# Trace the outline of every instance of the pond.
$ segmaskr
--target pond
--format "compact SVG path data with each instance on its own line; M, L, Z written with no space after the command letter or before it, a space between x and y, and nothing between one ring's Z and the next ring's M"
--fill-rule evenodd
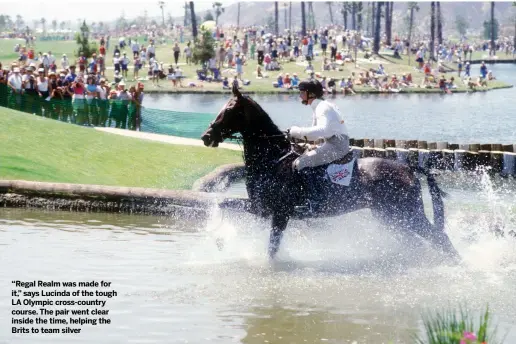
M451 143L516 143L516 121L514 117L516 110L516 88L511 88L487 92L463 93L450 95L430 94L395 94L343 96L329 97L330 101L336 103L343 113L351 137L359 138L412 139L435 141L447 141ZM190 112L186 116L165 111L157 113L150 111L143 114L142 130L175 135L183 135L197 138L229 98L223 95L172 94L147 94L144 105L148 108L184 112ZM311 125L311 110L300 103L298 95L253 95L252 97L265 109L280 128L285 129L293 125ZM516 84L516 66L511 64L497 64L489 67L497 78L512 84ZM473 70L480 67L474 64Z
M0 294L0 343L68 343L72 342L103 343L318 343L410 343L412 334L422 329L421 312L461 305L480 311L488 302L502 336L507 333L506 343L516 343L516 239L496 239L487 231L494 222L503 223L506 231L516 229L516 196L513 188L494 187L488 177L461 189L459 180L444 180L443 187L451 196L446 202L447 232L465 261L459 266L448 266L440 261L435 253L425 249L402 245L373 221L367 210L332 219L307 222L293 221L289 224L277 262L271 265L265 257L269 224L245 215L214 213L208 220L196 221L161 217L109 214L53 212L7 209L0 209L0 278L3 282ZM81 335L13 335L10 330L11 280L37 280L110 281L118 295L108 300L106 304L112 323L108 325L83 325ZM216 238L223 238L226 246L220 252L216 245ZM425 204L430 205L425 192Z

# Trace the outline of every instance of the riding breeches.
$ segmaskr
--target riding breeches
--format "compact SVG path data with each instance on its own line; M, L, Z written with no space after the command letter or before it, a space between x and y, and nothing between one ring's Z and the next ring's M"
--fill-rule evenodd
M337 135L325 140L325 142L320 146L313 150L307 151L295 160L293 164L293 168L299 171L307 167L314 167L329 163L345 156L350 151L349 144L349 138L345 135Z

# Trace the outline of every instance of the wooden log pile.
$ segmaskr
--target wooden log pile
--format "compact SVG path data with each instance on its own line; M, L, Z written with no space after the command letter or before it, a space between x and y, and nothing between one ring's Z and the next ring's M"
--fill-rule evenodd
M357 139L351 138L350 143L357 157L378 157L392 159L415 166L426 167L443 170L458 171L474 171L484 167L490 173L506 177L511 176L516 177L516 144L451 144L447 142L432 142L413 140L367 139Z

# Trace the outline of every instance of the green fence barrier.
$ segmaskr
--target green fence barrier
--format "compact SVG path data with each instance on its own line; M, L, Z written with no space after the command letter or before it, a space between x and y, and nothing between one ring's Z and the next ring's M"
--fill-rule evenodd
M21 94L13 92L11 88L4 84L0 84L0 106L36 115L79 125L90 126L111 127L184 137L191 138L199 138L203 132L214 118L214 114L179 112L154 109L143 107L139 108L133 103L129 101L116 100L82 99L78 100L53 98L49 100L41 97L36 93L32 94L25 92Z

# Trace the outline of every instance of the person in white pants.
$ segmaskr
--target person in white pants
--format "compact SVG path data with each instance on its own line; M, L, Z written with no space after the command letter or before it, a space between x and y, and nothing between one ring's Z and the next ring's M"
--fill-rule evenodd
M336 160L344 157L350 151L348 131L339 111L335 106L327 101L323 97L323 88L320 82L316 80L310 80L299 83L300 96L304 105L310 105L313 112L313 119L311 127L303 127L293 126L288 130L290 137L298 139L306 139L309 141L325 140L323 144L312 150L307 151L293 162L293 168L298 171L308 167L316 167Z

